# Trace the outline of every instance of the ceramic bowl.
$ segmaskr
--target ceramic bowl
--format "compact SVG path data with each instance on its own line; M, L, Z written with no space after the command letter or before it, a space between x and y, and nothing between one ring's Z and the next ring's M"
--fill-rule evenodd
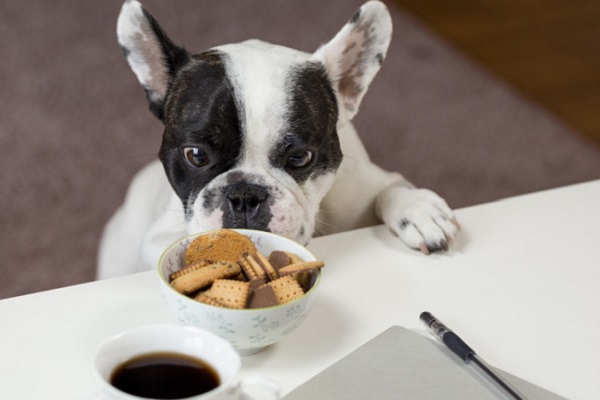
M288 303L271 307L255 309L230 309L203 304L174 290L169 284L169 275L184 265L185 251L188 245L199 235L195 234L182 239L170 246L161 256L158 268L161 289L168 307L177 320L182 324L206 329L227 340L242 355L254 354L279 341L300 326L314 302L321 278L321 271L314 275L311 287L302 297ZM271 251L278 250L293 252L305 261L317 260L314 255L301 245L287 238L266 232L240 229L235 230L249 237L261 253L267 256Z

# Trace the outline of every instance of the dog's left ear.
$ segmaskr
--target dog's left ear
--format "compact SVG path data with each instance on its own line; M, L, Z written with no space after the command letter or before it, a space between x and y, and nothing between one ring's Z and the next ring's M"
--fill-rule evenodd
M392 35L392 23L390 15L385 5L379 1L370 1L362 6L335 37L329 42L317 50L313 57L324 64L327 72L341 98L342 104L346 111L348 116L351 120L358 111L361 101L371 82L383 63Z
M150 105L150 109L159 119L163 121L164 107L164 101L170 82L174 77L179 69L190 60L189 54L182 48L175 45L160 27L158 23L142 6L137 0L127 0L123 5L117 23L117 34L119 43L129 64L145 91Z

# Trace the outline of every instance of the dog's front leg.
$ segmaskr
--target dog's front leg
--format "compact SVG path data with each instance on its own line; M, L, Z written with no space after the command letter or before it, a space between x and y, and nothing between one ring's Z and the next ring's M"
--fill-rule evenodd
M446 251L460 228L452 210L442 198L430 190L414 188L409 182L398 182L389 186L380 192L376 202L376 211L380 219L410 247L421 251L426 254L442 250Z

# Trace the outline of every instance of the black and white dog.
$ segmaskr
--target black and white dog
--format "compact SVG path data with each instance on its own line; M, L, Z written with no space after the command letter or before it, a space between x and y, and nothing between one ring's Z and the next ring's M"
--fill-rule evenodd
M153 17L137 1L129 0L123 5L117 24L118 40L131 67L145 91L152 112L164 123L165 129L158 160L141 171L132 183L124 203L106 227L100 249L98 277L104 278L153 268L165 247L187 234L226 227L265 230L286 236L304 244L313 237L376 224L382 221L409 246L425 253L447 249L458 229L453 213L444 200L431 191L416 188L399 174L385 171L371 162L351 122L369 85L384 61L392 32L391 18L383 2L371 1L362 6L334 38L312 54L255 40L221 46L193 55L172 43Z

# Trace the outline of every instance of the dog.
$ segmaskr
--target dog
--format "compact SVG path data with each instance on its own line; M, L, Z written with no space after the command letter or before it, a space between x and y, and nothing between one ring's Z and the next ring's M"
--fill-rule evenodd
M385 5L377 0L365 3L331 40L311 54L257 40L224 45L194 55L174 44L157 22L138 1L128 0L123 4L117 23L118 41L129 64L144 90L152 113L165 125L158 159L140 171L131 183L124 202L105 227L100 247L97 276L101 279L154 268L161 254L171 243L188 234L223 228L245 228L269 231L305 244L313 237L384 223L409 247L426 253L447 250L459 229L455 216L445 201L431 190L417 188L398 173L386 171L372 163L351 122L369 85L384 61L392 33L391 17Z

